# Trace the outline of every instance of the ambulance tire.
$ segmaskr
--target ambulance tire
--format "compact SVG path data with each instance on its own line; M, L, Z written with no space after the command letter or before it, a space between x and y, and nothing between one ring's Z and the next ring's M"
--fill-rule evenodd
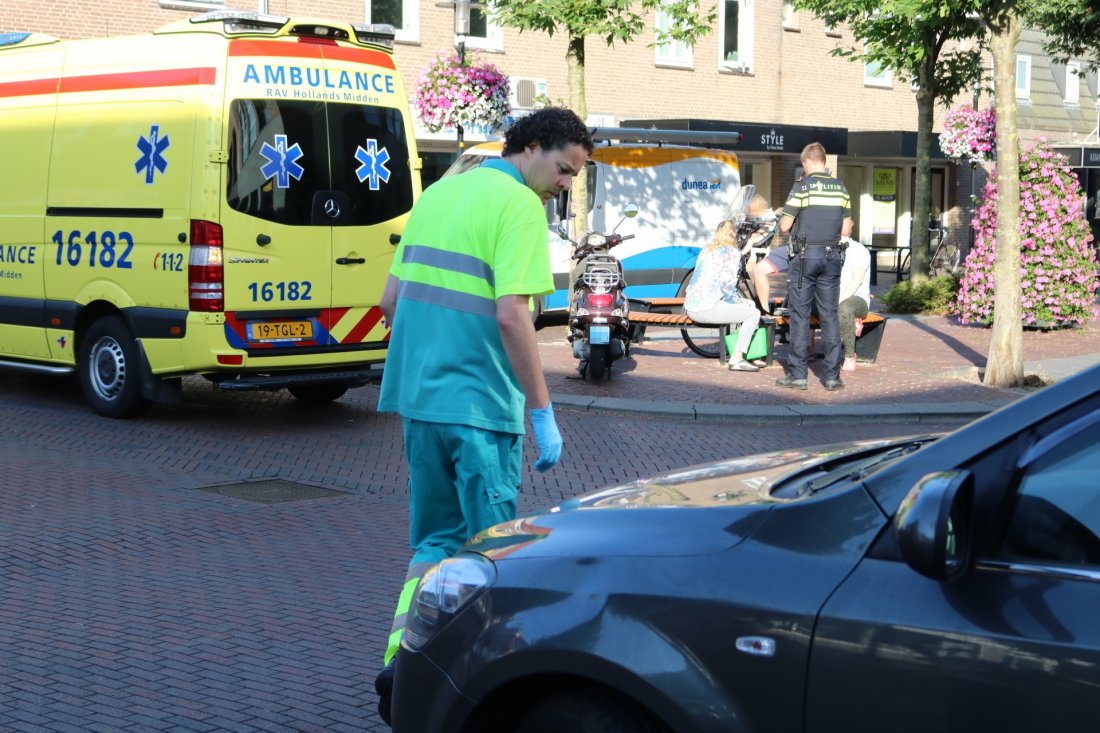
M303 384L291 386L287 388L291 395L301 402L309 404L324 404L337 400L347 392L348 386L338 383L321 383L317 384Z
M86 400L96 412L104 416L118 419L135 417L147 410L151 403L141 394L141 358L139 347L122 318L117 316L110 316L97 319L82 336L81 358L78 365L79 380Z

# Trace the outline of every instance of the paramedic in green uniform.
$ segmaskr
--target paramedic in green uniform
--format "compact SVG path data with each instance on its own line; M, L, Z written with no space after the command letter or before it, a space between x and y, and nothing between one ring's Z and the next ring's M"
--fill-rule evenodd
M410 542L413 552L384 659L386 667L376 680L380 712L387 723L393 658L399 646L411 596L423 571L457 552L469 538L490 526L515 518L522 475L522 442L526 407L540 452L533 468L544 472L558 462L562 447L541 365L530 310L531 297L553 292L545 202L571 186L573 177L582 171L594 145L588 129L574 112L560 108L545 108L519 119L506 130L502 156L464 174L443 178L425 190L410 214L382 296L381 307L392 329L378 409L401 414L409 479Z

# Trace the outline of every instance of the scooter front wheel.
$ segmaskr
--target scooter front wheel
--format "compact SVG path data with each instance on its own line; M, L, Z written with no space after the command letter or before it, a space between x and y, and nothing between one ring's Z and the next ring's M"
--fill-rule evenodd
M604 379L608 372L609 362L609 347L606 345L594 345L590 347L588 366L588 376L594 380L600 380Z

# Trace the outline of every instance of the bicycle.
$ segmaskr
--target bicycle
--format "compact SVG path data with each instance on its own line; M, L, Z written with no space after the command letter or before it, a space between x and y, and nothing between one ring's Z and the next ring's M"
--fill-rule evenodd
M949 228L945 227L929 228L929 245L935 238L935 245L929 260L929 273L931 277L935 277L958 273L962 263L962 249ZM901 265L902 272L907 273L910 269L910 254L907 253Z

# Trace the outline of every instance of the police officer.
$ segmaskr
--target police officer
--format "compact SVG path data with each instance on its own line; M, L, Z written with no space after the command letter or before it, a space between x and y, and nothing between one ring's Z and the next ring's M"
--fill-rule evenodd
M787 375L775 381L778 386L803 390L807 389L807 369L811 311L816 302L824 346L825 366L825 390L833 391L845 388L839 372L844 358L837 313L839 284L845 253L839 238L849 236L853 227L849 195L843 183L827 174L825 148L817 142L806 145L801 154L804 176L796 182L783 208L779 230L789 234L789 270L790 346Z

